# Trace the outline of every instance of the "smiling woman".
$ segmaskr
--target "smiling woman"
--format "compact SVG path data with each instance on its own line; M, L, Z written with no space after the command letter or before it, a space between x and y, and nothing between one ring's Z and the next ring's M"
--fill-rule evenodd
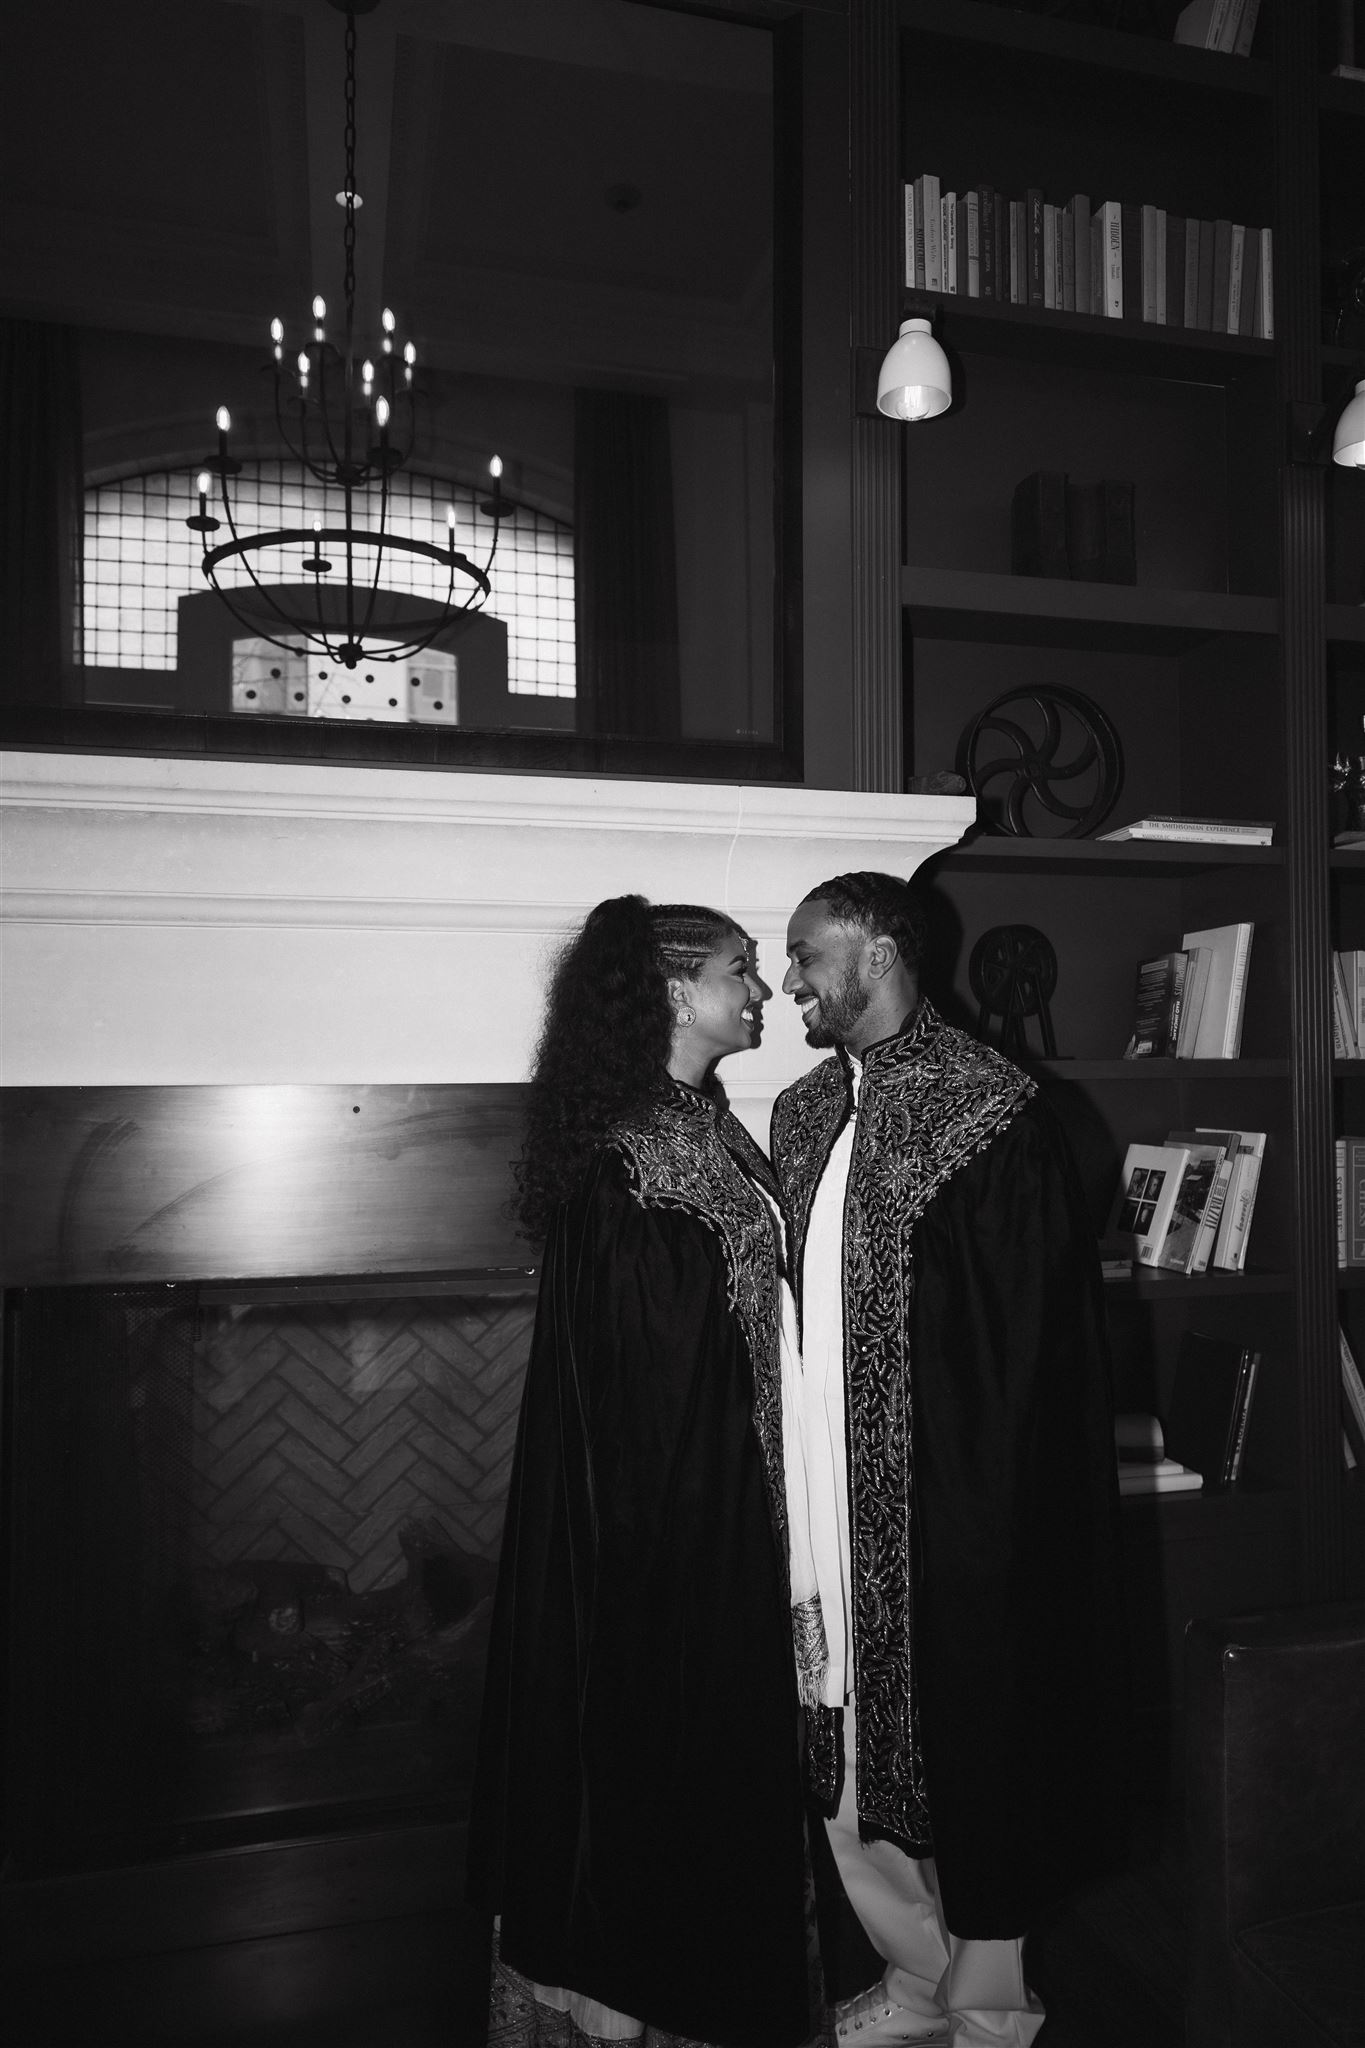
M748 938L718 911L622 897L596 906L554 975L532 1087L522 1173L523 1215L549 1232L503 1543L470 1837L473 1896L499 1917L491 2037L533 2044L567 2039L564 2017L591 2039L649 2041L651 2029L724 2048L794 2048L812 2035L804 1934L805 1878L781 1415L782 1230L768 1161L708 1091L716 1059L753 1043L763 986L750 969Z

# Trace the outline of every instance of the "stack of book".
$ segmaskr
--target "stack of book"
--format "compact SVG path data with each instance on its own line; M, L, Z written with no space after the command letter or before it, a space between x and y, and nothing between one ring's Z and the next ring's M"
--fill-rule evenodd
M1120 1495L1199 1490L1202 1485L1202 1475L1166 1454L1161 1423L1157 1415L1142 1413L1120 1413L1115 1415L1115 1441Z
M1249 55L1260 10L1261 0L1189 0L1177 19L1174 37L1176 43L1245 57Z
M1273 237L1271 229L1177 215L1157 206L1109 200L1095 205L1082 193L1054 205L1038 187L1014 199L988 184L944 193L939 175L924 172L904 186L904 276L909 289L1219 333L1273 338Z
M1332 973L1334 1055L1338 1058L1359 1058L1365 1055L1365 950L1334 951Z
M1192 1275L1214 1268L1235 1273L1245 1269L1248 1238L1266 1143L1266 1133L1197 1127L1192 1130L1173 1130L1161 1144L1133 1143L1127 1147L1120 1186L1106 1235L1122 1242L1137 1265Z
M1253 924L1241 923L1186 932L1179 948L1140 963L1137 976L1133 1031L1123 1053L1124 1059L1161 1058L1236 1059L1240 1051Z
M1098 840L1114 842L1142 841L1257 846L1270 846L1273 842L1274 821L1190 817L1167 814L1150 814L1109 832L1096 835Z

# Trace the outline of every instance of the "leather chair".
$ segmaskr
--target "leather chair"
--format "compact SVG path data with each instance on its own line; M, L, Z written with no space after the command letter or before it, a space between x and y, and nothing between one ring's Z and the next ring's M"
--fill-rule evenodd
M1191 1961L1186 2048L1365 2048L1365 1602L1192 1622L1186 1636L1186 1800L1190 1857Z

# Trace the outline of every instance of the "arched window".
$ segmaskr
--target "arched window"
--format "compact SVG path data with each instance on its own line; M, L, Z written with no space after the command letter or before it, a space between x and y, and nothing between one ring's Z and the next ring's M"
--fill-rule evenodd
M200 566L200 540L184 523L198 508L195 469L145 473L89 487L85 502L82 659L87 666L174 670L177 664L177 599L207 587ZM504 622L508 633L508 691L514 695L575 696L573 531L566 523L520 505L501 528L486 610ZM326 491L297 465L280 462L248 463L233 481L234 514L240 530L342 523L340 493ZM481 565L487 556L492 523L480 510L479 492L426 475L401 471L390 481L390 529L446 544L448 506L456 507L456 546ZM443 596L447 581L435 563L395 556L388 587L425 597ZM298 566L281 551L263 556L257 570L262 581L298 581ZM222 582L247 583L246 572L236 563L225 565Z

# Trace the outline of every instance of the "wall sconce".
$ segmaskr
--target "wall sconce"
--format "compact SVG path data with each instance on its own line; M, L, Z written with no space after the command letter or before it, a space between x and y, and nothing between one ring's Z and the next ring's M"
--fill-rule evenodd
M944 350L933 338L929 319L914 316L901 323L898 338L884 357L878 376L876 402L878 412L891 418L909 422L931 418L947 410L952 402L952 374Z
M1365 378L1356 383L1354 394L1343 409L1334 429L1332 455L1334 463L1344 466L1365 469Z
M1365 469L1365 377L1355 383L1353 396L1348 399L1334 421L1333 416L1342 400L1336 396L1327 403L1291 402L1287 409L1287 456L1291 463L1303 465L1325 465L1330 450L1331 460L1339 466Z

